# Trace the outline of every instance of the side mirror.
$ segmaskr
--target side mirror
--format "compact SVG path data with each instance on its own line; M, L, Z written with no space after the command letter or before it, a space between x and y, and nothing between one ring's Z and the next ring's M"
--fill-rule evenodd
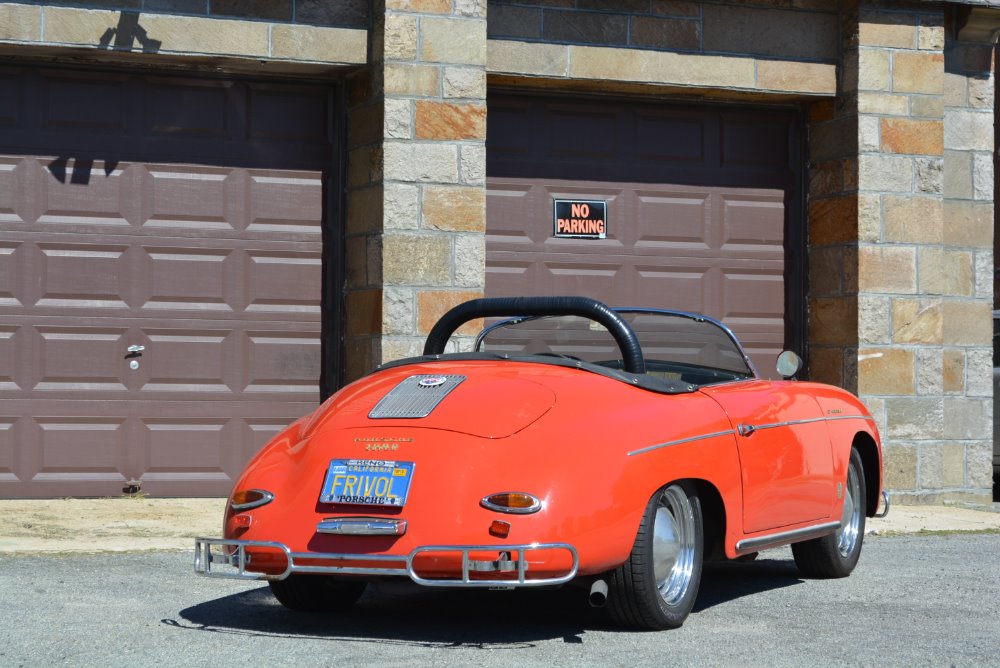
M778 356L776 364L776 369L779 375L785 379L790 379L795 376L802 367L803 363L800 357L793 351L786 350Z

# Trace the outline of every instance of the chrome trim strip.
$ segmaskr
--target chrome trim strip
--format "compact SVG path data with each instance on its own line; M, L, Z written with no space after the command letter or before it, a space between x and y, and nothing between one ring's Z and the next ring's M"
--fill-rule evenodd
M734 434L733 430L727 430L725 431L717 432L663 443L649 446L633 451L629 452L627 456L632 456L644 453L658 449L716 437Z
M318 523L316 531L323 534L350 535L391 535L396 536L405 535L407 528L407 521L399 519L367 518L326 518Z
M736 545L737 554L752 552L780 546L801 540L816 538L833 533L840 528L841 524L838 520L821 524L738 541Z
M575 577L579 568L579 557L575 547L566 543L503 545L442 545L418 547L406 555L337 554L333 553L294 553L285 545L277 542L195 538L194 572L209 577L251 580L283 580L293 573L386 576L406 576L416 583L427 586L480 588L522 586L526 587L564 584ZM470 572L474 572L470 553L482 552L517 553L517 579L472 579ZM429 552L461 553L462 562L461 579L434 579L421 577L414 569L414 561L417 556ZM527 579L528 562L526 553L540 550L564 550L572 557L572 565L564 574L549 578ZM266 548L284 552L288 567L281 573L274 575L246 572L246 566L251 562L246 548ZM301 562L330 561L383 562L403 564L403 568L340 566L317 566ZM212 571L212 563L222 563L237 569L236 573ZM235 549L232 555L212 554L212 546Z
M870 416L860 415L849 415L843 416L839 415L837 416L824 416L820 417L774 423L759 425L740 425L749 428L751 434L755 431L774 428L793 426L818 422L833 421L853 419L860 419L874 422L874 418Z

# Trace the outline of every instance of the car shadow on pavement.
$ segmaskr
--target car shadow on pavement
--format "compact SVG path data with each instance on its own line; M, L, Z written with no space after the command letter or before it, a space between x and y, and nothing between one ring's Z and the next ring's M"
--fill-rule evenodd
M454 647L492 649L527 649L540 642L562 639L565 643L581 643L587 630L620 631L609 620L605 610L588 607L585 590L570 587L547 591L527 590L496 592L473 590L420 590L384 591L372 586L349 612L322 614L300 613L284 609L271 595L267 586L259 586L247 591L200 603L180 611L176 619L163 619L161 623L179 629L224 634L361 642L428 647ZM707 564L695 613L742 597L801 583L793 562L765 559L753 562Z

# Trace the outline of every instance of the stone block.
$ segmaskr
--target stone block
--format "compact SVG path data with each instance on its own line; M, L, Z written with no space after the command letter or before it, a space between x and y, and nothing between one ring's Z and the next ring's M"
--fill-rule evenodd
M413 288L387 288L383 291L382 302L382 332L387 335L417 335L416 320L416 311L414 293Z
M542 36L545 41L552 42L585 45L624 46L628 43L628 17L624 15L596 12L550 10L545 12Z
M662 18L653 16L633 15L629 17L629 45L635 47L643 47L665 49L699 50L701 41L701 23L697 20L669 18Z
M992 201L994 194L994 156L990 153L974 153L972 159L973 165L972 169L973 179L973 198L977 200L986 201Z
M425 186L422 207L422 227L448 231L480 232L485 234L485 189L481 187L459 186Z
M896 95L878 92L858 91L858 113L898 116L908 116L911 112L911 97L906 95Z
M383 238L383 277L386 287L411 286L441 286L450 285L452 273L452 244L450 236L441 234L416 234L398 232L385 234Z
M859 92L866 91L890 91L891 68L889 52L883 49L860 48L858 52L858 69L857 73L858 81L857 88ZM904 92L898 90L894 92Z
M371 286L368 280L367 267L367 235L353 235L345 237L345 285L348 290L365 288Z
M965 151L944 150L944 178L943 193L947 198L962 199L972 199L973 187L972 160L972 153Z
M918 395L940 395L944 392L943 383L943 357L942 350L937 348L917 348L916 353L916 389Z
M609 81L628 81L695 86L754 89L755 85L755 62L750 59L696 54L574 46L570 48L570 74L571 78L598 79Z
M865 243L878 243L882 241L882 197L876 194L862 193L858 195L858 241Z
M809 207L810 242L814 246L845 243L857 240L858 228L858 203L856 195L845 195L838 197L832 197L810 200Z
M919 269L918 282L920 293L926 295L965 296L973 296L973 256L969 251L947 250L936 248L920 248L918 256Z
M450 140L463 140L474 139L485 140L486 132L486 105L482 103L458 103L429 100L418 100L415 104L415 135L417 139Z
M984 299L993 299L994 295L995 269L993 250L987 250L975 253L973 274L974 272L974 289L973 296Z
M882 118L881 123L881 148L883 152L930 155L943 155L944 145L943 122L934 120L916 120L897 118Z
M454 14L457 16L479 18L487 18L487 0L455 0L454 7Z
M388 11L394 11L409 12L427 14L450 14L452 10L452 4L451 0L385 0L385 9Z
M696 17L700 17L701 11L701 3L682 0L652 0L651 7L651 13L655 15L668 16Z
M441 86L440 67L435 65L417 65L398 63L386 63L384 67L384 88L386 96L425 97L438 97L441 92Z
M352 189L366 186L372 184L371 175L371 163L373 147L369 146L364 146L348 152L347 167L347 179L346 184L348 189Z
M955 487L963 487L965 483L965 446L960 444L938 443L928 443L919 445L919 485L921 489L935 489Z
M444 313L457 305L469 300L484 297L481 290L424 290L417 293L418 330L419 334L427 334ZM467 322L456 331L460 334L474 335L481 331L484 322L480 319Z
M944 399L945 431L945 438L955 440L983 440L992 439L993 434L992 415L992 401L988 400L965 397L948 397Z
M380 231L382 227L382 186L371 186L348 191L346 197L346 218L345 233L349 235Z
M924 118L943 119L944 115L944 97L936 95L918 96L915 95L910 97L910 116L918 118Z
M993 109L995 106L994 96L995 80L995 75L988 78L971 77L967 79L968 93L968 105L973 108L980 109Z
M757 87L762 90L783 91L810 94L835 95L837 90L836 67L833 63L807 63L788 61L759 60L757 64Z
M965 391L965 354L964 350L960 349L949 348L944 350L942 357L943 364L942 371L942 377L943 391L948 394L959 394Z
M944 99L947 107L964 107L968 106L967 79L965 75L961 73L955 73L946 71L944 81Z
M384 17L384 37L383 41L384 57L387 62L394 61L411 61L417 59L418 37L418 19L412 15L387 13Z
M812 345L810 349L808 367L810 380L829 384L840 387L844 385L844 366L843 361L844 349L839 347L827 347Z
M41 30L42 8L16 4L6 4L0 5L0 40L9 41L37 42L42 40ZM48 36L46 39L51 40Z
M384 363L400 359L415 357L423 354L424 337L415 336L406 336L398 335L396 336L383 336L379 342L380 363Z
M876 154L874 155L866 154L858 156L858 173L859 189L867 191L896 192L910 193L913 187L913 163L909 157Z
M890 490L912 490L917 488L917 450L916 446L889 443L884 445L884 457L883 466L884 486Z
M891 298L875 295L863 294L858 296L858 329L859 343L868 345L877 344L888 344L892 342L892 329L890 323L890 317L892 302Z
M464 234L455 236L455 261L454 282L456 286L472 288L482 290L485 285L486 247L486 236L482 234Z
M944 301L943 306L943 330L944 338L943 342L947 345L991 345L992 339L992 301L979 300L975 301Z
M863 292L882 293L911 294L916 293L916 256L915 249L910 247L871 246L865 245L858 248L859 290Z
M485 67L444 67L443 93L445 98L462 98L480 100L485 100L487 88Z
M865 12L858 20L858 43L863 46L912 49L917 46L918 29L915 15L908 13L883 13Z
M703 48L707 51L817 60L833 63L837 61L839 54L839 26L837 14L711 4L705 3L702 8L703 34Z
M908 398L898 397L890 397L886 400L888 435L890 439L939 440L943 438L944 426L944 417L943 398L921 397Z
M421 55L424 61L456 64L485 66L487 48L486 21L481 19L465 18L430 18L426 17L421 20L420 28L421 42Z
M413 105L412 100L387 98L384 102L384 123L383 130L385 138L408 139L413 138L414 126L412 110Z
M894 299L892 306L892 321L893 325L892 342L904 344L941 344L944 338L942 301L936 300Z
M146 30L149 38L162 41L160 52L201 53L260 57L265 57L269 55L268 23L258 22L144 14L141 23ZM48 30L50 9L46 11L46 30Z
M927 244L940 244L943 239L943 226L944 216L942 199L935 197L904 197L887 195L882 198L884 210L885 240L889 242Z
M810 165L809 172L809 196L812 198L823 197L844 191L843 166L842 160L829 160Z
M946 199L943 203L944 221L943 238L945 244L957 246L986 247L992 246L994 214L993 205L988 203Z
M489 73L503 73L563 77L567 75L569 59L569 47L562 45L538 44L500 40L489 40L488 47L487 69Z
M845 346L856 345L858 340L858 323L857 302L855 298L845 297L841 298L811 298L809 304L809 342L818 345L838 345Z
M951 150L966 150L992 152L994 143L993 114L982 110L954 109L947 109L945 115L944 135L945 139L945 148Z
M884 120L873 116L860 116L857 120L858 124L859 146L859 151L866 153L877 152L882 149L883 142L881 136Z
M832 159L841 159L857 153L858 137L856 120L849 117L842 117L832 121L816 124L810 128L809 137L809 146L811 159L817 162L826 161Z
M276 21L290 21L293 17L293 0L213 0L210 4L210 14L217 16L224 16Z
M911 395L915 393L914 357L912 350L900 348L863 348L858 351L858 386L860 394L885 395Z
M993 444L992 439L970 443L966 447L966 462L967 486L973 489L984 489L990 492L993 484L992 478L993 470L992 466L993 450ZM990 498L987 494L985 502L989 504Z
M944 54L936 53L906 52L894 52L892 62L892 92L897 93L943 94L944 82Z
M835 246L819 247L815 246L809 249L809 280L810 294L817 296L839 296L844 292L843 277L843 269L844 259L842 246Z
M944 161L943 157L915 157L914 164L916 180L915 188L916 192L929 194L940 195L943 193L944 185Z
M460 146L460 181L465 184L470 185L481 185L485 183L486 160L486 152L484 144L465 143Z
M987 397L993 397L992 375L993 361L993 354L992 347L983 346L966 350L966 396Z
M498 4L490 7L488 14L488 38L537 40L541 38L542 20L542 9L538 7L515 6L503 4Z
M382 290L361 290L347 292L345 296L345 336L350 338L380 334L382 326Z
M363 338L345 339L344 346L345 351L344 366L345 382L351 382L368 374L377 364L381 363L381 356L374 353L375 341L370 337L361 337Z
M920 21L920 25L918 31L918 49L939 52L943 50L945 46L945 30L942 17L938 16L933 17L927 16L923 16Z
M420 188L416 186L394 182L390 182L383 185L384 207L384 229L418 229L420 225Z
M453 144L417 143L406 141L387 141L384 145L384 179L415 183L422 182L456 183L458 179L457 146Z

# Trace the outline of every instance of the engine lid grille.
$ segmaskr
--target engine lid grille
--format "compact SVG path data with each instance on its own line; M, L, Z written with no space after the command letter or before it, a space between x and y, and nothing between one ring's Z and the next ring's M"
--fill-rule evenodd
M405 379L380 400L367 416L372 419L397 418L420 418L427 417L451 391L467 378L461 375L415 375Z

